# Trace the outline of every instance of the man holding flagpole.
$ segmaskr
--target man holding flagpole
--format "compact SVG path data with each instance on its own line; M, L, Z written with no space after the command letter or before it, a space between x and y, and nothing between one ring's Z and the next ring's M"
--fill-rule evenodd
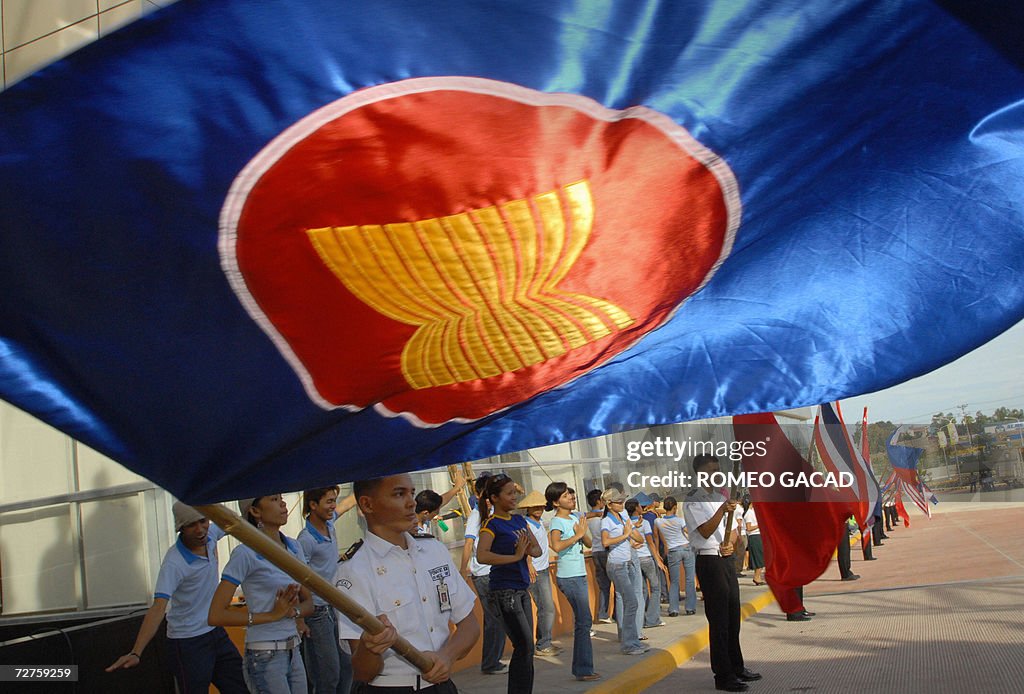
M709 625L711 665L714 673L716 689L733 692L742 692L748 689L747 682L761 679L761 675L745 667L739 639L740 623L739 589L733 556L734 548L734 533L730 531L726 537L725 516L736 510L736 499L725 499L712 488L706 476L719 470L719 461L715 455L700 454L694 458L693 468L701 485L687 495L684 505L684 516L691 544L696 554L696 575L703 591L705 610Z

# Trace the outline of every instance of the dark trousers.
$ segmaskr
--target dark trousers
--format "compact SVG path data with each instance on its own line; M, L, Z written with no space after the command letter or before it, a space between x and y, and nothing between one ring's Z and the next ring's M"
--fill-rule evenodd
M839 541L837 549L837 560L841 578L845 578L852 574L851 567L851 555L849 538L845 531Z
M207 694L211 682L223 694L247 694L248 690L243 677L241 656L223 628L217 627L206 633L192 638L166 640L169 666L176 681L181 694Z
M481 665L481 671L490 671L501 667L500 659L504 652L506 636L502 621L501 615L495 611L489 598L489 575L473 577L474 586L479 597L483 614L483 631Z
M883 522L881 517L876 518L876 519L872 529L872 543L876 546L881 546L884 533L883 528Z
M869 542L862 542L862 551L864 560L869 560L873 559L872 542L868 541Z
M696 558L696 575L702 588L705 612L709 625L711 665L717 684L733 680L745 668L740 643L740 609L739 590L733 558L699 554Z
M614 613L614 602L610 602L610 595L611 581L607 572L607 551L594 551L592 555L595 579L597 584L598 592L597 619L607 619L610 615Z
M509 663L507 694L531 694L533 690L534 670L534 646L532 614L532 606L529 593L526 589L501 589L490 591L489 596L493 609L499 612L507 634L513 646L513 653Z

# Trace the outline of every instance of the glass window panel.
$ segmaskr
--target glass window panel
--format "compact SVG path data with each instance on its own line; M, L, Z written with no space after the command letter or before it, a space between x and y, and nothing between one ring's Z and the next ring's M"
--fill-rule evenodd
M86 608L95 608L148 602L155 579L149 576L148 548L146 526L148 519L143 511L142 493L129 496L102 499L81 503L83 545L85 554ZM156 548L153 550L162 552L165 548Z
M77 608L79 601L78 576L78 561L68 504L0 514L0 581L3 599L2 612L3 616L44 611Z
M70 439L60 432L18 409L0 401L0 503L4 503L69 493L69 483Z

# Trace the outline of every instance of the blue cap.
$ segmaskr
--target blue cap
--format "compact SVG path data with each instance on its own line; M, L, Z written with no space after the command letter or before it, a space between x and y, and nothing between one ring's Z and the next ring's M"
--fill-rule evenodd
M642 506L647 506L654 502L650 496L643 492L638 492L633 498Z

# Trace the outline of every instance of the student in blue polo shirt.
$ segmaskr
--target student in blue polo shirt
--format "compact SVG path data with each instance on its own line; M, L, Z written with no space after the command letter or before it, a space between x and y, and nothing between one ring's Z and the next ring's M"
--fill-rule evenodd
M313 594L314 613L304 621L310 633L302 642L302 654L308 679L315 694L349 694L352 680L351 655L341 651L334 610L322 597ZM303 493L303 512L307 520L305 527L298 535L297 539L303 550L310 568L329 583L333 582L339 559L339 552L334 523L340 514L336 512L339 487L333 486L308 490Z
M232 552L210 605L208 618L209 624L221 626L246 626L244 676L250 691L272 694L307 694L307 683L299 646L299 634L309 632L302 619L313 614L313 601L309 590L293 582L286 573L247 546L239 544ZM240 513L272 540L305 563L305 555L298 542L285 536L279 529L287 522L288 508L280 494L239 501ZM247 610L231 609L231 599L240 584L244 593Z
M217 541L226 534L193 508L180 502L175 502L172 508L179 540L166 552L158 575L153 604L146 613L131 651L106 668L106 672L137 667L145 649L156 634L166 612L168 662L178 685L178 690L184 694L207 693L212 682L222 694L243 694L247 691L242 674L242 659L223 628L210 626L207 622L207 611L218 582Z
M496 612L500 614L509 638L513 645L513 654L509 664L508 694L528 694L532 693L534 674L534 640L531 603L528 590L530 582L526 556L539 557L541 549L523 516L510 514L516 507L519 494L512 479L504 474L488 477L479 500L483 523L480 530L477 559L480 563L491 565L488 599Z

